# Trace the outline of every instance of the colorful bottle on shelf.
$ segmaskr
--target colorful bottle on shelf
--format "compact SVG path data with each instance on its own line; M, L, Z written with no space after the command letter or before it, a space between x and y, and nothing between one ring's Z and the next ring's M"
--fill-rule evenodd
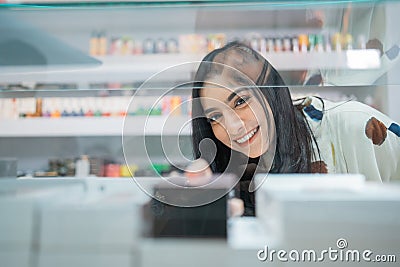
M296 53L299 52L299 43L298 38L292 38L292 51Z
M80 159L78 160L77 161L75 167L75 176L79 178L84 178L89 176L90 172L90 164L89 159L87 155L82 155Z
M266 51L272 53L270 52L274 52L274 42L272 38L267 38L266 43Z
M274 51L277 52L282 52L283 48L282 39L280 38L275 38L274 47Z
M46 117L47 118L51 117L51 103L48 98L47 99L43 99L43 112L42 117Z
M335 51L337 51L337 52L342 50L342 37L340 33L335 33L332 37L332 44Z
M153 39L149 38L148 38L144 40L143 45L143 53L146 54L153 54L155 51L155 44Z
M107 54L107 40L106 35L104 31L101 31L98 38L98 55L103 56Z
M168 39L167 44L167 52L170 53L178 53L179 51L179 45L177 40L173 38L169 38L171 39Z
M327 34L323 35L323 41L325 45L325 52L331 52L332 50L332 48L329 36L330 35Z
M291 41L292 40L288 37L284 37L283 40L283 51L288 52L292 50Z
M171 98L170 106L171 110L171 115L177 116L182 114L181 110L181 106L182 100L180 96L175 96Z
M307 52L308 46L308 36L305 34L300 34L298 37L299 48L300 52Z
M324 39L323 35L319 34L318 33L315 37L315 51L320 52L324 52Z
M51 117L54 118L60 118L61 116L60 108L61 104L59 99L52 99L52 107L54 108L51 112Z
M343 40L345 49L348 50L352 50L353 48L353 39L352 35L347 33L346 35L345 33Z
M89 47L89 51L90 55L95 56L96 56L100 53L98 53L99 49L99 44L98 33L95 31L94 30L91 34Z
M308 37L308 51L310 52L314 51L316 42L316 36L313 34L309 34Z

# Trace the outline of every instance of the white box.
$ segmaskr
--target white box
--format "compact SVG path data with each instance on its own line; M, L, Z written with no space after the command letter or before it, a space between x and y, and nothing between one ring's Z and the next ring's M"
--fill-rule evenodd
M269 236L278 241L278 247L294 249L295 248L321 248L336 247L338 239L345 239L350 248L369 249L378 252L396 254L400 249L400 186L368 182L363 182L362 176L356 175L270 175L256 192L257 214ZM258 182L264 176L260 175L256 178Z

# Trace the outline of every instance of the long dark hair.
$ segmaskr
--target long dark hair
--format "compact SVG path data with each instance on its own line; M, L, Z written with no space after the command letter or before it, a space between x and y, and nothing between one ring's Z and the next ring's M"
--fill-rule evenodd
M280 75L267 60L255 51L246 45L238 42L232 42L219 49L214 50L204 57L196 73L195 78L194 87L192 91L192 125L194 157L197 158L202 157L209 161L212 172L224 172L227 167L233 151L217 139L214 134L211 125L204 116L204 111L200 101L200 92L204 82L207 78L216 73L215 67L209 62L216 62L216 55L222 55L223 60L216 63L227 64L224 59L229 57L229 53L234 52L238 52L242 55L252 57L251 60L262 63L262 69L258 77L254 82L265 98L271 108L275 122L276 132L276 147L275 154L270 172L275 173L306 173L311 172L311 163L313 155L313 151L312 146L315 139L306 120L301 110L301 106L294 105L289 90L285 85ZM211 139L215 144L217 149L215 159L211 160L207 159L208 156L207 151L200 151L200 142L207 138Z

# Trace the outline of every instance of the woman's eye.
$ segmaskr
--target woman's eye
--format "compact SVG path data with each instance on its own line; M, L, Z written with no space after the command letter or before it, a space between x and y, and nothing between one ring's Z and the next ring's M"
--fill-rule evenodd
M236 107L246 104L247 102L250 98L251 97L245 96L241 97L239 97L235 102L235 107Z
M221 114L214 114L210 116L207 118L208 123L209 122L210 123L214 123L218 121L221 117Z

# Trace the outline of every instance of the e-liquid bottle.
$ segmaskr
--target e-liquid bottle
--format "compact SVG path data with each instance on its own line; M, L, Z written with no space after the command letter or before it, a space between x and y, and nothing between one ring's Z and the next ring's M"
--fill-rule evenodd
M99 53L99 44L98 33L96 31L92 31L90 39L89 50L90 55L95 56L97 56Z
M101 32L100 32L98 40L99 47L98 48L98 55L105 56L107 52L107 42L106 35L104 31L103 31Z
M84 178L89 176L90 172L90 164L89 159L87 155L82 155L80 159L78 160L77 161L75 167L75 176L79 178Z
M307 52L308 44L308 36L305 34L300 34L298 37L299 46L300 50L300 52Z

